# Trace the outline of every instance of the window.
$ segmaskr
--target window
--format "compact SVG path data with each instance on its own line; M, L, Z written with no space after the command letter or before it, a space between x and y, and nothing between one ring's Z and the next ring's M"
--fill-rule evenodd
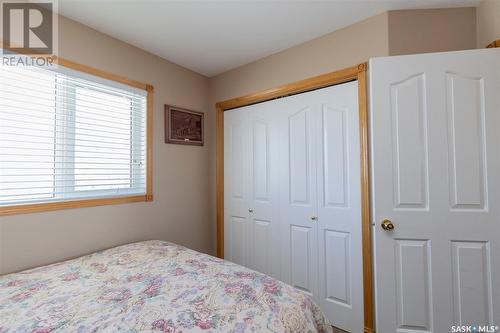
M11 210L16 206L88 200L118 198L150 199L148 184L148 128L148 91L62 66L54 70L37 68L0 66L0 213Z

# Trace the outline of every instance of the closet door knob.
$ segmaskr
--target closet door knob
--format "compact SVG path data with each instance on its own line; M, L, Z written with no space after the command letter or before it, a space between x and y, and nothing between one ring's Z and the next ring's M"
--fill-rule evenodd
M317 221L318 219L318 217L314 216L312 216L311 219L313 221Z
M252 209L248 209L249 214L250 213L253 213L255 211Z

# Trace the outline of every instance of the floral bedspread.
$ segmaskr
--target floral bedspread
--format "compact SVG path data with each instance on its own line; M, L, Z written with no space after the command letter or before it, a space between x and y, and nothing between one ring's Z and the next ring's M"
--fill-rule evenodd
M326 320L317 306L305 295L290 286L264 275L235 264L164 241L146 241L117 247L75 259L14 274L0 276L0 332L93 332L97 331L114 332L127 332L150 331L175 333L188 332L327 332Z

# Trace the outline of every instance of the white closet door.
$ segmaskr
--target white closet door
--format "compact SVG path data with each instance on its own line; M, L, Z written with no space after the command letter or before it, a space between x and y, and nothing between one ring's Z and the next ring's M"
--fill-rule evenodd
M225 112L224 119L224 207L224 222L225 238L224 236L225 259L229 260L238 264L250 267L252 263L252 226L249 213L251 190L250 191L249 146L249 120L248 113L243 110Z
M282 279L286 282L316 299L318 287L318 251L317 222L313 219L316 215L316 175L315 132L317 128L317 104L306 93L281 99L276 101L280 119L280 208L282 256Z
M370 78L373 185L376 250L375 255L377 332L451 332L450 325L500 325L500 189L500 108L500 49L492 49L372 59L370 63ZM381 219L390 219L395 227L392 231L383 230L380 225Z
M245 110L249 113L250 145L249 155L250 181L250 218L252 226L251 240L252 248L252 259L251 268L276 278L280 278L279 220L279 159L277 121L277 110L272 106L276 105L270 101L249 107Z
M322 309L336 326L351 332L363 332L363 325L362 236L361 238L360 155L358 93L358 82L352 82L313 92L311 97L319 107L319 127L315 132L317 136L317 181L319 268L319 287L318 300Z
M273 110L271 101L228 111L224 114L225 132L225 258L236 263L246 266L276 278L280 278L279 218L279 178L279 162L278 139L276 110Z
M351 332L361 332L363 328L360 189L359 126L357 83L352 82L225 112L225 238L226 258L272 276L277 277L309 295L317 302L333 324Z

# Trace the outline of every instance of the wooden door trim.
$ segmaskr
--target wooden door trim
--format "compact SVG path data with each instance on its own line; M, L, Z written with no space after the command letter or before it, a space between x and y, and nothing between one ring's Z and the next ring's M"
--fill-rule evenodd
M317 76L278 87L216 103L216 208L217 230L217 256L224 259L224 111L274 99L352 81L358 80L358 94L360 138L361 202L362 230L363 273L364 307L364 325L366 333L374 333L374 319L372 256L372 240L371 233L370 200L369 156L368 135L367 90L366 77L367 63L361 64L333 72Z
M497 40L496 40L487 45L486 48L495 48L500 47L500 39L499 39Z

